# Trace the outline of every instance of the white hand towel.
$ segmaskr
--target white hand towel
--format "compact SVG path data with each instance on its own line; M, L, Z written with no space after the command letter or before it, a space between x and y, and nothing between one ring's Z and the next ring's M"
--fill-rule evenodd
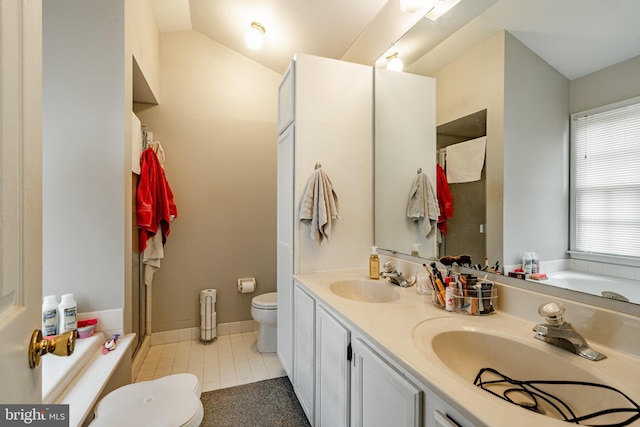
M446 147L446 166L447 180L449 184L477 181L481 179L481 173L485 162L486 136L463 142Z
M407 208L407 216L417 222L422 221L421 226L421 231L425 237L429 237L436 228L437 223L440 213L435 193L426 173L422 172L416 176L411 190Z
M340 218L338 212L338 200L337 195L330 180L321 168L317 168L307 182L302 197L299 212L299 217L300 221L309 227L311 238L319 244L325 239L330 237L333 219Z
M162 232L157 232L147 240L147 245L143 253L143 263L145 267L144 272L144 281L146 285L150 286L152 283L154 273L161 267L161 260L164 256L164 253L162 241Z

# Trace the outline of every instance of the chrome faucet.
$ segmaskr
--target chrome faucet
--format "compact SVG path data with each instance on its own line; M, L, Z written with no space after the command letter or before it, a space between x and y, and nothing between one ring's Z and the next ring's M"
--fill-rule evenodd
M397 285L401 287L406 287L411 286L409 282L401 273L396 270L395 265L392 261L387 261L383 266L383 270L381 273L381 277L388 278L390 283Z
M564 321L564 316L565 308L561 303L555 302L549 302L539 306L538 313L548 322L545 324L538 324L534 326L533 331L536 332L535 338L566 350L592 361L600 361L607 356L592 349L584 338L578 332L574 330L570 323Z

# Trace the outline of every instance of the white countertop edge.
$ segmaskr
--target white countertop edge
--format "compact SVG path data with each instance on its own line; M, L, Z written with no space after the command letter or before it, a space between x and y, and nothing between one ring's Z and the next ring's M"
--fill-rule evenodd
M98 348L92 360L90 360L76 376L73 380L58 397L55 402L57 404L69 404L69 426L78 426L82 424L93 408L104 388L126 354L129 354L127 350L131 346L136 335L135 333L131 333L119 338L116 350L112 351L105 355L102 354L102 345Z

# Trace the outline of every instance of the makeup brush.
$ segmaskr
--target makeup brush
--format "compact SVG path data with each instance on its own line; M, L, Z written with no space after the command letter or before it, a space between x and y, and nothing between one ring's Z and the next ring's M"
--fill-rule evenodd
M448 256L444 256L439 259L439 262L448 267L451 267L456 261L455 257Z

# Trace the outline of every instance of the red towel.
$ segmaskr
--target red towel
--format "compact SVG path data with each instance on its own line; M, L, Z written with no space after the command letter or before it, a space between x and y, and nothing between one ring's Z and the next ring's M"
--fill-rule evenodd
M140 230L139 247L140 252L144 251L148 239L157 233L159 225L162 233L162 241L164 245L170 232L170 221L177 216L177 208L174 202L173 195L163 169L159 162L153 148L149 148L142 153L141 161L140 180L137 191L136 222Z
M447 232L446 219L453 217L453 200L445 173L441 166L438 163L436 172L437 176L437 198L440 211L440 215L438 219L438 228L445 236Z

